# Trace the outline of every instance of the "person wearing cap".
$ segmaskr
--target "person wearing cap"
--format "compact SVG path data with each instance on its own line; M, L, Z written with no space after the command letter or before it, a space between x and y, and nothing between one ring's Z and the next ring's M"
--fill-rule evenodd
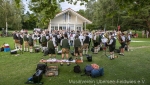
M108 44L109 47L110 57L111 60L114 59L114 52L116 44L116 39L114 37L114 33L113 35L112 33L111 38Z

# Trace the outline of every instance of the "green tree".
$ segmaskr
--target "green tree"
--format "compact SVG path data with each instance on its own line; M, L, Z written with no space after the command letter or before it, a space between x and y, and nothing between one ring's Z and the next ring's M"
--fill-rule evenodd
M145 1L141 0L115 0L118 5L119 5L119 9L126 12L126 17L127 15L129 19L130 16L130 21L129 26L133 27L134 28L144 29L143 28L150 30L150 1L148 0L143 0Z
M22 28L25 29L32 29L37 27L36 24L37 24L37 20L38 20L35 14L33 13L30 14L28 11L26 14L22 15Z
M97 28L101 27L103 28L105 27L107 29L116 29L118 21L118 19L119 15L118 17L116 12L116 14L112 13L118 9L118 7L114 0L99 0L97 1L92 1L87 3L87 8L86 13L90 20L92 20L93 24L95 24Z
M37 22L37 26L41 28L47 28L47 27L51 18L52 20L56 14L61 11L60 8L61 10L60 6L56 0L43 0L39 1L35 0L31 0L30 6L29 7L32 12L33 10L33 14L34 12L35 14L38 18Z
M14 29L20 29L21 27L21 17L20 16L23 12L23 8L22 10L23 5L22 3L20 8L17 8L15 3L14 0L0 0L0 15L1 19L0 23L0 27L5 28L7 34L8 28L11 29L9 28Z
M87 24L86 26L86 30L87 28L90 32L91 31L95 29L99 29L95 26L97 25L91 24Z
M94 7L96 0L91 0L89 1L88 1L86 5L84 6L86 6L85 15L86 18L92 21L94 21L93 15L94 11Z
M116 2L119 6L121 10L128 10L126 11L130 14L137 14L141 11L140 10L148 6L149 4L150 6L150 1L148 0L115 0Z
M65 0L31 0L29 8L30 8L30 10L34 12L38 18L38 21L41 21L40 22L40 23L38 22L37 26L38 24L38 28L40 26L42 28L47 28L47 27L49 23L50 19L53 19L57 13L61 11L60 8L61 10L59 3L61 2L65 2ZM75 4L79 1L81 1L80 5L84 5L88 0L74 0L76 1L72 0L66 0L67 2L71 4ZM21 0L15 0L15 3L16 1L18 7L20 7L20 4Z
M80 10L76 12L83 16L85 16L85 11L84 10Z

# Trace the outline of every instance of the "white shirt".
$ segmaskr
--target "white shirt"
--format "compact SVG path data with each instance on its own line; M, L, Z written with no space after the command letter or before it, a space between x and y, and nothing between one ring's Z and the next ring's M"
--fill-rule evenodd
M96 40L96 35L95 35L93 40Z
M74 40L74 35L72 33L70 36L70 40Z
M56 42L55 41L55 37L52 36L52 41Z
M113 39L110 39L109 45L111 45L113 43Z
M122 41L125 42L125 36L123 36L125 35L121 36Z
M101 39L103 43L105 43L109 40L108 39L104 37L104 38Z
M88 36L91 38L92 38L92 34L90 32Z
M46 36L46 39L49 40L49 36Z
M127 36L128 40L132 40L131 39L130 35Z
M83 35L80 35L79 38L81 40L83 40Z

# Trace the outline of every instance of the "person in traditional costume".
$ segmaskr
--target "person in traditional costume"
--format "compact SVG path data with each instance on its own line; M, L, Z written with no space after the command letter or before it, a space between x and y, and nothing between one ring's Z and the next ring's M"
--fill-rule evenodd
M70 40L69 42L67 34L64 34L64 39L61 40L60 45L62 49L62 59L64 59L65 54L66 56L67 61L68 60L70 47ZM70 64L71 63L67 63L68 67ZM62 61L60 65L63 65L63 63Z
M77 60L78 56L79 53L80 57L80 58L83 63L83 59L82 52L83 52L82 48L83 44L82 40L80 40L78 35L76 35L74 41L73 40L73 45L75 52L74 50L75 54Z

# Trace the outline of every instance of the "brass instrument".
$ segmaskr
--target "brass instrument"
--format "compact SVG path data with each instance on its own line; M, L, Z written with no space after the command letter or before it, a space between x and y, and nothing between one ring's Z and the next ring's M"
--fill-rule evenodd
M120 30L117 34L117 38L120 44L121 44L121 35Z
M104 34L104 37L108 39L106 43L108 43L110 41L108 32Z

